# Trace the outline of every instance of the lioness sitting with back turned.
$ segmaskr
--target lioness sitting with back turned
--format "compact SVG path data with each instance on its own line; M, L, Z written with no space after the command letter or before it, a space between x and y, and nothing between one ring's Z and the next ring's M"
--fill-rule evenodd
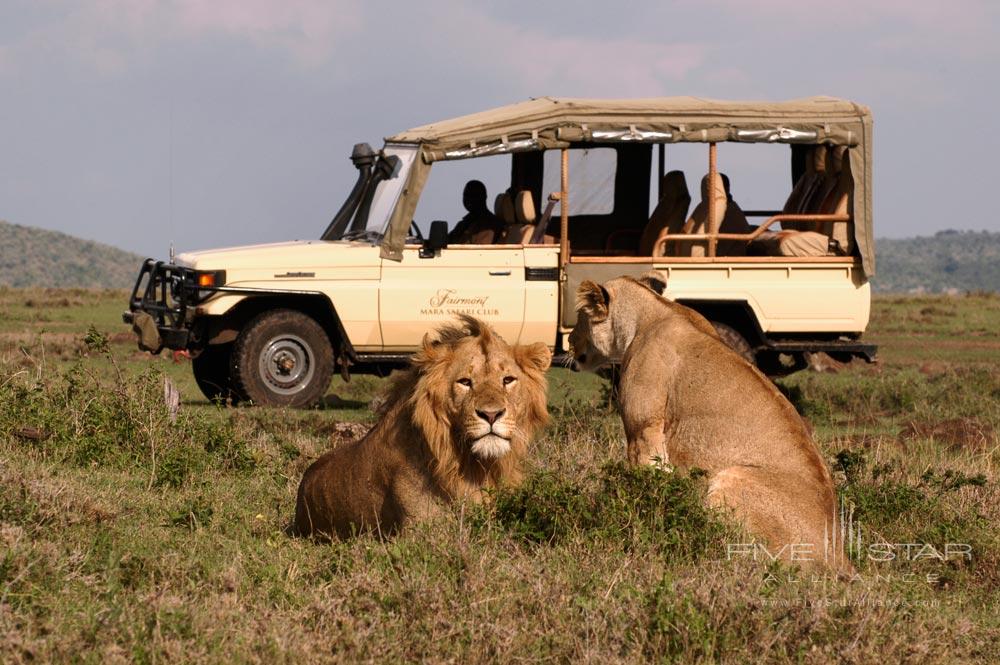
M425 335L421 351L415 355L409 368L394 375L379 414L379 422L360 440L328 452L307 468L298 490L294 532L299 535L346 536L370 529L389 535L412 520L427 516L443 503L458 499L481 500L484 489L519 483L522 463L531 435L547 422L545 373L552 356L544 344L510 346L485 323L462 314L460 326L442 326L433 337Z
M577 292L578 321L569 338L576 362L581 369L595 370L609 364L620 364L619 405L627 440L627 458L634 464L657 463L685 469L695 467L708 471L708 504L730 508L751 534L763 538L769 555L806 566L824 565L846 573L853 569L844 555L837 524L835 491L830 475L817 448L796 410L767 378L719 339L711 324L697 312L661 297L665 283L661 274L648 272L641 281L622 276L600 285L584 280Z

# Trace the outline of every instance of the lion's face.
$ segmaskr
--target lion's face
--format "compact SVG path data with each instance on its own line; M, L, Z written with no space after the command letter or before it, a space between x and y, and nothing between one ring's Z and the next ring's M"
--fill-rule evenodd
M658 271L648 271L637 279L626 277L616 278L602 285L584 279L577 291L577 322L569 336L570 348L575 360L575 370L595 371L609 364L621 364L627 348L635 334L635 329L619 320L616 328L611 307L635 307L645 306L627 298L630 291L626 288L622 297L619 288L623 283L639 284L659 296L663 296L666 286L666 277Z
M617 337L611 321L610 310L611 295L604 287L586 280L578 289L577 322L569 336L570 347L575 361L575 369L587 371L595 371L607 365L620 362L624 351L617 342Z
M458 436L467 444L474 455L485 459L502 457L509 452L514 436L522 436L521 423L525 420L526 406L531 400L527 393L532 389L531 382L525 380L525 371L507 344L497 338L484 345L477 339L470 338L457 345L448 374L450 386L450 404L453 414L452 421Z
M514 448L523 451L532 433L547 421L544 373L551 360L551 354L544 344L510 346L483 324L473 320L474 334L450 334L440 341L427 341L415 362L421 366L421 384L433 398L436 422L450 430L449 435L460 457L469 454L483 461L503 458ZM415 413L425 431L434 429L428 414L418 409Z
M607 354L611 351L612 333L608 319L593 321L586 312L578 312L577 322L570 334L569 339L570 348L574 359L574 369L582 371L595 371L613 362Z

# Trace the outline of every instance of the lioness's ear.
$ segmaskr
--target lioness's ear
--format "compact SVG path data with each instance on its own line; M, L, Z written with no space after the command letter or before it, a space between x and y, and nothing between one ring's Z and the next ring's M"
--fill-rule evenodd
M527 370L533 369L544 373L549 367L551 363L551 353L548 348L544 343L539 342L528 345L518 345L513 348L514 355L518 365Z
M665 290L667 281L663 272L652 270L648 271L638 278L638 281L649 288L657 294L662 296Z
M610 295L604 287L590 280L584 280L577 289L577 297L576 310L585 312L591 319L597 321L602 320L608 316L608 311L610 299Z

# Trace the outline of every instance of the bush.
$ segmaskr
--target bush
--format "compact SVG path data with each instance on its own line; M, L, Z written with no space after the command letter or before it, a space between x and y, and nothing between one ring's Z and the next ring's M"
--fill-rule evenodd
M600 472L578 482L558 477L548 471L530 475L519 488L501 491L496 495L491 517L516 540L532 544L556 544L573 537L616 543L627 549L640 545L653 545L674 558L697 559L709 550L720 551L726 536L732 531L704 502L704 487L697 472L689 475L670 473L651 467L632 467L619 462L603 466ZM480 514L477 525L481 527L486 524L488 515Z
M154 368L147 369L134 377L122 372L111 352L106 338L92 328L83 339L85 346L97 355L96 362L80 357L62 374L32 376L0 365L0 416L0 437L29 441L45 454L78 466L106 466L114 468L145 468L156 485L180 486L191 476L209 467L245 472L255 469L254 459L244 442L235 436L232 420L219 421L181 412L172 419L163 399L164 374Z

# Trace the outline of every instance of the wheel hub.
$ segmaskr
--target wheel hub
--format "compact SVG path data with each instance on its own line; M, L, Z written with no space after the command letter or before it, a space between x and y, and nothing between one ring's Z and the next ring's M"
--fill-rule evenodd
M275 361L278 370L282 375L286 376L292 373L296 365L295 358L288 354L283 352Z
M315 363L312 349L302 338L289 334L283 334L268 341L264 346L259 359L259 369L261 377L271 390L277 393L287 395L301 391L308 385L314 373Z

